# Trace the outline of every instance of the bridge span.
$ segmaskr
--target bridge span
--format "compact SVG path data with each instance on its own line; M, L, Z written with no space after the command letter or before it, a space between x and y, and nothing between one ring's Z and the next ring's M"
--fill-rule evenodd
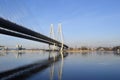
M12 36L26 39L40 42L52 45L54 45L54 44L59 47L62 47L62 43L58 41L48 37L42 34L29 29L24 27L24 26L19 25L10 21L0 17L0 34L2 34ZM67 48L69 47L65 44L63 44L63 48Z

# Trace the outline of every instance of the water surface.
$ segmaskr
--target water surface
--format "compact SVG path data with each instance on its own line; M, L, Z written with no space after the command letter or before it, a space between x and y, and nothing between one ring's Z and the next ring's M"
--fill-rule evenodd
M62 61L58 61L60 62L54 64L54 68L55 69L51 69L53 66L52 66L48 68L42 72L40 72L34 75L27 79L28 80L40 80L38 79L43 80L120 80L120 55L119 53L109 52L86 52L84 53L69 53L69 56L64 59L63 65L61 65L62 63ZM60 75L61 67L62 66L63 66L62 69L62 75ZM51 76L51 72L54 71L53 76Z
M103 52L97 51L99 52L92 52L74 53L69 53L69 55L65 58L63 60L61 59L60 61L53 63L48 67L46 68L42 71L38 71L37 73L33 74L29 77L26 78L26 80L120 80L120 53L116 53L111 51L109 52ZM7 53L3 55L1 53L0 60L0 72L11 69L28 64L30 64L40 60L47 59L48 59L48 54L50 53L44 52L46 53L38 52L34 52L30 53L29 52L25 53L22 53L18 55L17 53Z

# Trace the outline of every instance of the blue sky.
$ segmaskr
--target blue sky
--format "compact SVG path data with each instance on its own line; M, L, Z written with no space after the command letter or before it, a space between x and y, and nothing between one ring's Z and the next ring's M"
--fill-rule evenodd
M92 47L101 46L111 46L120 45L120 4L119 6L120 0L0 0L0 16L10 20L19 24L23 25L28 28L32 29L36 31L46 35L49 36L50 26L51 23L54 24L55 30L57 34L57 29L58 23L62 23L63 31L65 39L65 42L69 45L74 47L77 46L88 46ZM45 45L37 42L36 42L23 39L2 35L0 35L0 44L3 45L11 47L13 47L17 44L21 44L25 47L41 47L41 45ZM9 42L8 40L9 38Z

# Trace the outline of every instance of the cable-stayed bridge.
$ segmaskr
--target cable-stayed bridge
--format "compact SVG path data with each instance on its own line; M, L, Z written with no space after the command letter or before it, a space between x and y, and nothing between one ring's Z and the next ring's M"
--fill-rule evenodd
M58 28L58 35L60 35L61 39L61 41L55 39L53 28L51 28L50 37L46 36L41 32L45 30L40 29L40 25L43 25L40 23L47 24L47 22L44 23L40 21L41 20L43 21L44 18L41 18L42 14L41 11L40 12L41 14L37 15L35 14L38 13L38 10L34 9L35 10L32 10L31 5L27 5L28 2L13 1L9 1L3 0L5 1L0 1L0 34L16 37L26 39L35 41L44 43L49 45L49 50L50 50L49 55L47 56L48 58L42 61L38 61L30 64L28 64L21 66L8 70L4 71L5 72L0 72L0 80L6 80L10 79L14 80L18 79L17 80L21 79L21 76L24 79L42 70L48 68L52 64L60 60L61 60L60 73L59 71L60 75L59 75L60 77L62 73L63 59L63 58L67 56L68 55L63 52L67 52L62 49L66 49L69 47L65 44L64 43L62 33L62 29L60 28ZM50 51L56 51L55 50L55 46L56 46L60 47L58 48L60 52L57 52L57 54L53 54L55 53ZM22 54L23 51L24 53L24 50L19 49L19 46L17 50L14 51L17 51L17 54ZM37 28L39 32L33 30L33 28ZM51 48L50 47L50 45L53 45L53 49ZM54 36L53 38L51 37ZM5 52L7 51L6 49ZM47 20L46 18L45 20ZM18 65L17 63L16 65ZM29 73L29 76L28 75Z
M54 45L54 44L59 47L62 47L62 43L56 40L46 36L42 34L29 29L23 26L17 24L5 19L0 17L0 33L3 34L16 37L22 38L26 39L40 42L45 43L50 45ZM69 47L65 44L63 44L63 48L67 48Z
M37 17L39 17L33 14L38 13L37 9L36 11L32 10L32 9L31 5L26 4L29 2L21 2L21 3L18 1L9 1L3 0L5 1L1 1L0 6L0 34L1 34L17 37L26 39L40 42L45 43L51 45L53 45L64 48L68 48L68 46L61 41L61 42L58 40L56 40L53 38L43 35L42 31L46 31L44 30L42 30L40 26L39 28L40 25L40 22L42 21L38 20L38 18L36 20L36 16ZM32 27L39 29L40 33L32 30L34 28ZM12 7L11 5L14 3L14 4ZM40 19L40 16L39 18ZM31 18L33 19L30 19ZM29 29L30 28L32 29Z

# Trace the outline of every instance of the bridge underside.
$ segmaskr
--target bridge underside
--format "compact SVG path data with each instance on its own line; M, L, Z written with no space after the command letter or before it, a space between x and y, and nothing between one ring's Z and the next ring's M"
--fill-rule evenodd
M20 25L18 25L14 23L9 21L2 18L0 18L0 33L3 34L16 37L27 39L40 42L46 43L52 45L54 45L55 42L56 46L61 47L62 45L61 46L62 43L53 39L41 34L26 28ZM64 44L64 46L63 44L64 48L68 48L68 46Z

